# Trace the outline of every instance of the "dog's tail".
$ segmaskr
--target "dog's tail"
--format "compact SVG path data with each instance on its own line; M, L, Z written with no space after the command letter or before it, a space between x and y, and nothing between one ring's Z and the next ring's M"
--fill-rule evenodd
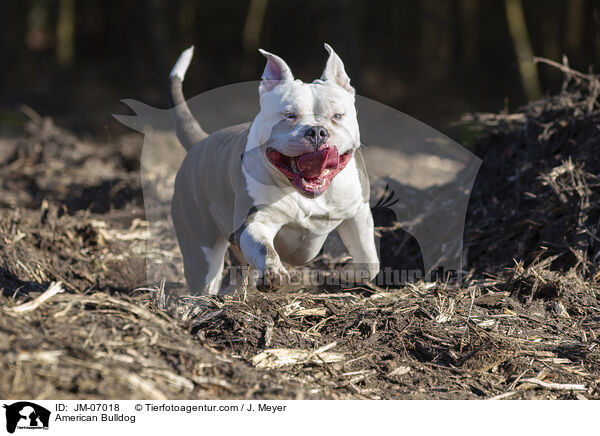
M183 94L182 85L186 72L190 64L193 54L194 47L193 46L182 52L170 73L169 78L169 95L173 108L171 111L174 125L177 136L183 147L187 150L191 149L197 143L208 136L191 113Z

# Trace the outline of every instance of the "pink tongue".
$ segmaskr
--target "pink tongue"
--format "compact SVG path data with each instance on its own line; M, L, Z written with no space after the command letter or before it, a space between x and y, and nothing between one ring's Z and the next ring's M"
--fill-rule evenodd
M297 158L297 165L301 176L305 178L318 178L326 168L337 168L339 161L339 155L336 147L327 147L315 152L303 154Z

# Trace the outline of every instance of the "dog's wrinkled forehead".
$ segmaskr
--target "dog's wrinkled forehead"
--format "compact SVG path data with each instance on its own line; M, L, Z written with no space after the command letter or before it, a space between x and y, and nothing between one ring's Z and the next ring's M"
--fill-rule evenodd
M354 95L342 88L333 84L319 79L312 83L304 83L299 80L295 80L290 82L282 83L261 95L261 110L272 113L292 113L304 116L312 115L324 117L328 117L335 113L346 113L353 110L354 106Z

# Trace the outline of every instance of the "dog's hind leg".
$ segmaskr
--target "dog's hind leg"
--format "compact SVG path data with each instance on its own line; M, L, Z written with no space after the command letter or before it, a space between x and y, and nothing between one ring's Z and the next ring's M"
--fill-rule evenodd
M221 284L224 265L224 258L228 244L227 240L223 239L216 242L214 246L210 247L200 246L187 243L180 244L184 258L184 270L187 284L192 294L215 295L219 293Z
M178 241L184 261L184 271L187 284L192 294L218 294L221 282L224 264L224 259L228 244L228 240L222 236L206 209L200 210L189 203L183 202L176 189L171 206L173 222Z
M219 293L221 295L231 295L237 293L243 295L244 301L246 295L249 282L249 267L245 260L241 251L235 244L230 244L228 253L229 261L229 265L226 274L224 274Z
M187 284L191 292L204 295L208 294L215 295L219 293L221 284L224 265L224 259L228 243L226 239L220 238L211 246L202 246L198 240L179 241L184 260L184 270Z
M209 282L205 292L211 295L219 295L223 276L224 264L224 260L229 242L225 239L220 239L214 247L203 249L207 259L209 267L207 273L206 278Z

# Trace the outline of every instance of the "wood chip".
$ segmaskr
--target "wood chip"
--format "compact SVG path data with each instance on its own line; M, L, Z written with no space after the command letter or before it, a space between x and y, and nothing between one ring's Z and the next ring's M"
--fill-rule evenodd
M474 304L480 306L494 306L498 304L511 294L508 292L490 292L474 299Z
M343 361L345 357L343 353L326 352L325 349L331 348L331 344L314 351L299 349L271 349L263 351L252 358L252 365L261 369L273 369L296 365L330 363L334 363Z
M400 366L388 373L388 376L401 376L410 372L411 368L408 366Z

